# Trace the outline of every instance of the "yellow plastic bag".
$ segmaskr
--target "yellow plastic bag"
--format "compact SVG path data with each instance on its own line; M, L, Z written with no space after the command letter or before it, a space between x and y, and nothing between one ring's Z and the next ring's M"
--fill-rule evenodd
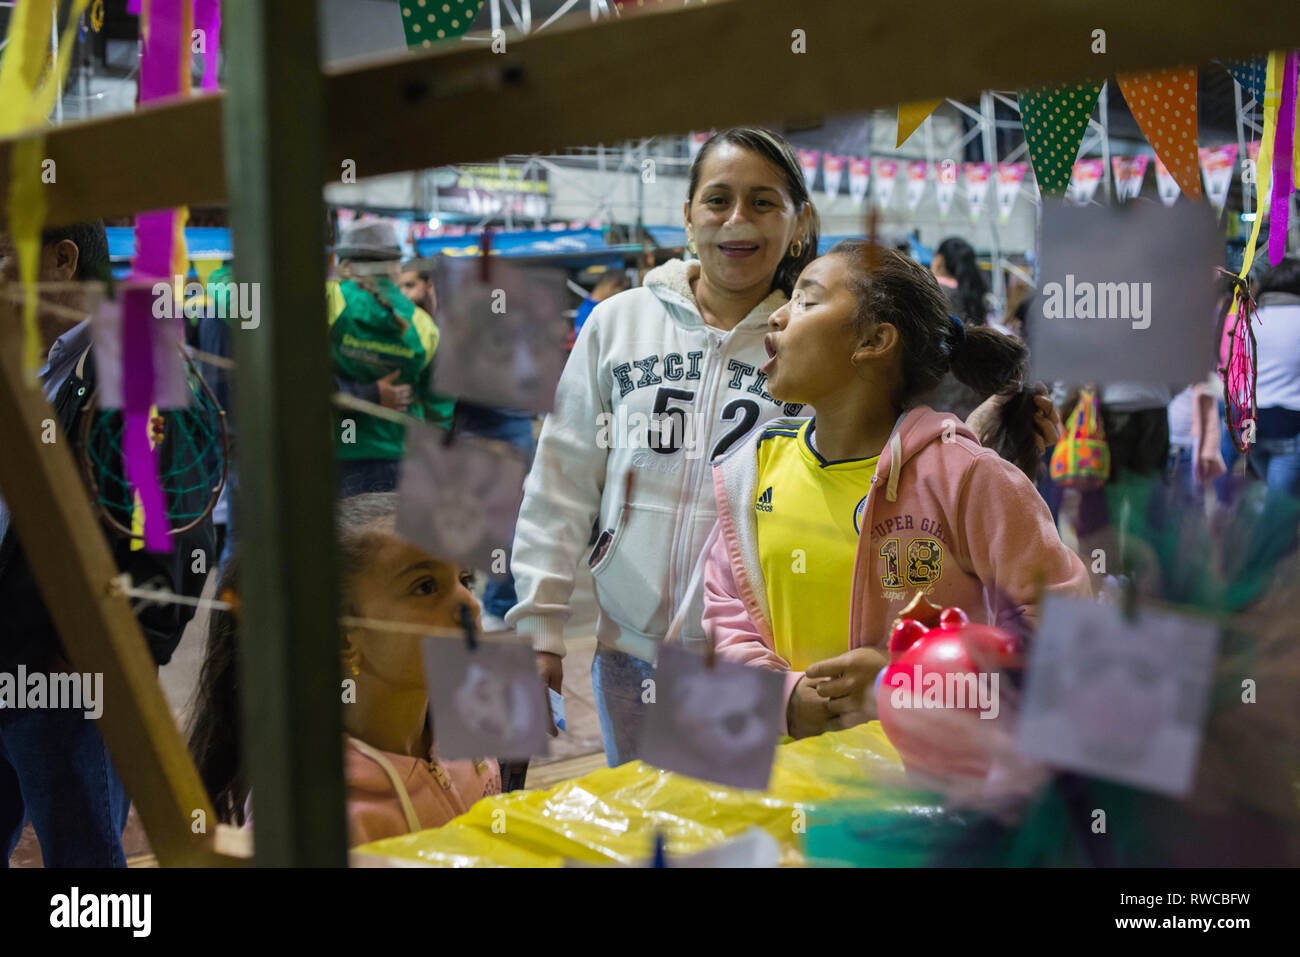
M522 791L482 800L446 826L374 842L354 849L360 864L368 857L388 857L392 862L454 867L559 867L569 860L595 864L626 865L643 863L651 857L656 832L663 832L668 855L692 854L741 835L751 827L760 827L781 844L783 865L802 864L802 820L810 805L839 798L869 796L876 784L898 784L902 776L901 762L878 722L779 746L768 791L762 792L731 788L656 769L637 760L616 768L602 769L542 791Z

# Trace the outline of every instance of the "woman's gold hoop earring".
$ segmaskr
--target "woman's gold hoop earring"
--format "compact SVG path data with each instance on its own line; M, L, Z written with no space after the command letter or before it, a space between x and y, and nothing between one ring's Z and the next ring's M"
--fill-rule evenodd
M803 250L803 243L801 239L791 244L789 251L790 256L793 258L798 258L801 254Z

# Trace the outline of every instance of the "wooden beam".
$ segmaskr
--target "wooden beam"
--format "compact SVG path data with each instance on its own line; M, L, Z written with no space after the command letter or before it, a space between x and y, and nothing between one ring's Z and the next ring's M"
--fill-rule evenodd
M197 810L211 832L216 826L216 816L158 683L157 668L126 597L110 593L109 582L119 574L71 454L68 439L60 431L52 444L41 441L45 422L55 420L55 414L21 366L20 306L4 298L0 307L0 397L0 489L46 605L75 671L103 674L103 713L98 723L114 763L160 861L166 865L190 865L211 859L211 836L191 833Z
M326 325L324 248L325 218L319 178L312 173L324 151L323 78L318 64L316 0L235 0L225 6L228 89L224 136L232 192L231 215L235 281L260 286L260 310L253 328L231 325L235 357L236 507L242 607L240 661L245 757L254 803L258 865L344 866L346 862L339 642L339 593L335 564L334 420L330 399L334 386Z
M1229 13L1220 0L1091 0L1087 3L1046 3L1041 0L985 0L938 13L932 5L859 0L717 0L706 5L545 32L510 44L506 53L494 54L486 44L462 44L434 52L415 51L326 72L327 148L304 161L299 175L319 175L321 184L338 178L342 161L352 159L363 176L695 129L887 107L899 102L1114 75L1121 72L1266 53L1266 49L1300 45L1300 3L1271 7L1265 33L1254 18ZM56 162L58 181L49 188L50 223L230 198L221 168L223 96L217 95L49 130L47 152ZM1092 30L1106 29L1107 54L1092 54ZM792 30L806 35L807 53L791 53ZM7 181L8 142L0 141L0 182Z

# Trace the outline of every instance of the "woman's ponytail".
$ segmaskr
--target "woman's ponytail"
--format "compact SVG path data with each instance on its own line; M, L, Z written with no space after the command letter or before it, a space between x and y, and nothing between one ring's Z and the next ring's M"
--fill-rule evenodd
M995 426L979 438L981 443L1015 465L1032 478L1037 474L1039 464L1038 437L1034 422L1037 412L1034 396L1047 393L1045 388L1025 383L1028 363L1028 350L1021 341L986 326L966 328L954 317L950 350L951 370L955 378L982 396L995 395L1008 396L999 408Z

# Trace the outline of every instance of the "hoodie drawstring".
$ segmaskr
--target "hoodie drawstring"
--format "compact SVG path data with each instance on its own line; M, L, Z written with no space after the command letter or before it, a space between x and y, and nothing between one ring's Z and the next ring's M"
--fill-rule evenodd
M891 459L890 468L886 491L886 497L888 501L893 502L897 500L897 489L899 475L901 471L902 457L901 441L897 429L890 436Z

